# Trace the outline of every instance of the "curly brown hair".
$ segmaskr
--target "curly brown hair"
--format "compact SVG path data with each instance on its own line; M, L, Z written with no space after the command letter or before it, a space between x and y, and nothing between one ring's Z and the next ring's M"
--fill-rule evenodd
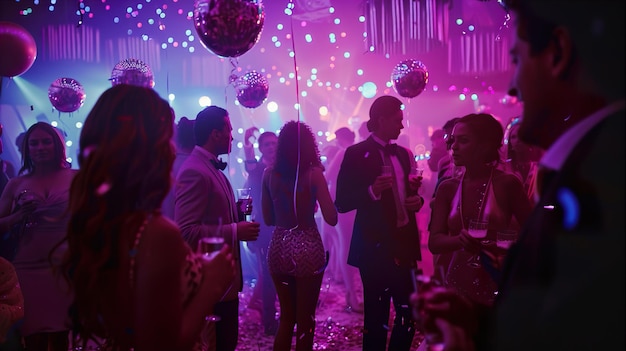
M278 136L278 141L276 155L275 171L280 174L292 177L296 174L296 171L303 172L315 166L323 168L321 161L319 149L312 131L308 125L303 122L293 121L288 121L282 128Z
M168 103L150 88L120 84L110 88L101 95L86 119L81 133L78 159L80 167L71 185L69 204L70 219L66 238L69 247L63 263L63 271L73 288L74 298L71 313L75 337L83 343L95 337L106 337L106 329L101 316L104 305L106 287L116 283L115 273L123 264L129 255L127 243L132 242L140 225L149 214L160 209L161 204L169 190L171 170L175 156L175 149L172 140L174 124L174 114Z

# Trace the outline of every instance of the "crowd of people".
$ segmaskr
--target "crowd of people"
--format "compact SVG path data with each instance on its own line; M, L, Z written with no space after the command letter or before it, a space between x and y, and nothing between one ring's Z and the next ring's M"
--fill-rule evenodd
M346 306L351 312L363 314L362 350L367 351L409 351L416 333L435 336L444 351L624 349L624 292L624 4L610 1L502 0L514 20L515 38L511 53L515 68L510 93L523 101L523 113L504 125L487 112L453 116L430 136L434 148L427 166L438 176L426 185L411 150L397 143L405 124L403 102L390 94L377 97L369 107L369 118L357 132L338 128L336 143L324 161L311 128L303 121L287 121L278 133L262 132L255 125L245 130L244 143L246 184L252 191L252 216L245 217L220 156L231 154L233 126L227 109L214 105L201 109L195 118L181 117L177 124L173 108L151 88L120 84L103 92L86 118L80 136L77 170L67 164L62 133L47 122L38 122L26 130L19 145L23 162L16 173L11 164L1 160L0 232L3 236L0 263L0 350L63 351L97 342L104 351L155 350L236 351L239 331L239 295L243 287L242 249L247 248L257 257L257 281L253 299L260 310L265 334L274 337L273 351L313 350L317 307L324 272L330 268L346 289ZM431 279L422 280L422 237L426 233L435 268ZM419 228L416 216L428 202L431 217L427 228ZM499 234L512 231L518 236L509 248L497 246Z

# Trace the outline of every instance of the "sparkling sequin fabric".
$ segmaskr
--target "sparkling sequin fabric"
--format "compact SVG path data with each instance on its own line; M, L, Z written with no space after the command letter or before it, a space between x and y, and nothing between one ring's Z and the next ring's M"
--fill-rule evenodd
M322 273L325 266L325 260L324 247L319 232L316 227L311 227L304 229L288 229L277 227L274 231L270 244L268 254L268 261L270 273L274 275L284 274L299 277L304 277Z

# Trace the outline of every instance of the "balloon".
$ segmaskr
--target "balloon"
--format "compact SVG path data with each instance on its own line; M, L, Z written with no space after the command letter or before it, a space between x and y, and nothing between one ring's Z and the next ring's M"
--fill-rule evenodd
M261 105L268 97L269 86L265 77L261 74L255 71L249 71L237 79L235 83L235 87L237 95L237 99L242 106L249 108L255 108Z
M264 9L260 0L196 0L194 8L194 19L196 31L203 45L211 52L222 57L237 57L247 52L259 41L264 22Z
M54 108L61 112L74 112L83 105L86 95L82 85L74 79L70 78L57 78L50 86L48 92L48 97Z
M116 64L109 79L112 83L112 87L121 84L126 84L151 88L153 88L155 83L154 81L153 74L149 66L140 60L131 58L123 60Z
M37 55L37 49L35 41L31 34L23 27L15 23L0 21L0 76L10 77L19 76L28 70L33 64Z
M413 59L409 59L401 62L395 66L392 72L391 78L395 91L401 96L409 98L412 98L417 96L423 92L428 82L428 72L425 66L422 62Z

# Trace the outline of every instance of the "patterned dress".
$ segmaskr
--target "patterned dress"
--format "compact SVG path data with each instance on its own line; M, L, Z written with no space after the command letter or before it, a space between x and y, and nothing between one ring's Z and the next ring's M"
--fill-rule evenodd
M298 228L292 229L277 227L274 231L269 248L268 257L269 269L272 275L288 275L298 277L303 277L312 276L324 272L326 262L322 240L317 228L313 227L302 229Z

